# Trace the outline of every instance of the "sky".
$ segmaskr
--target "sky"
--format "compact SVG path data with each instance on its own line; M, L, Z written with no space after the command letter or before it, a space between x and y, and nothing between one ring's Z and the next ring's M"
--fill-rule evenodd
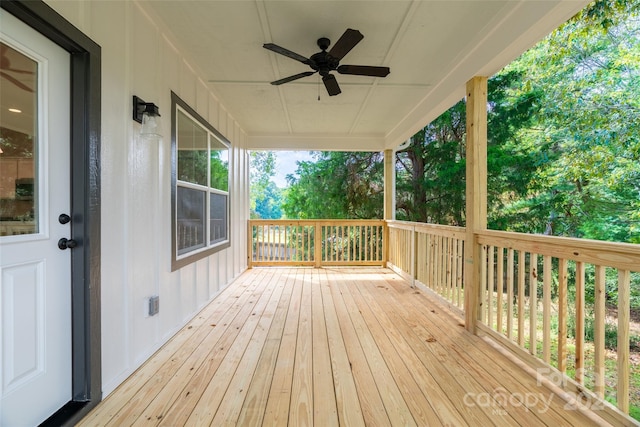
M297 168L297 161L306 161L313 160L313 159L309 151L274 151L276 158L275 176L273 177L273 181L279 188L283 188L287 187L286 175L290 174L294 174Z

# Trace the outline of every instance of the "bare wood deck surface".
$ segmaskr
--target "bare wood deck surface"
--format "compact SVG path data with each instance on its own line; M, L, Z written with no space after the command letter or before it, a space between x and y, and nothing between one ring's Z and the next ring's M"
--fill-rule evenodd
M248 271L226 289L135 373L90 413L79 425L98 426L161 425L166 426L311 426L456 426L523 425L582 426L604 423L590 411L567 410L565 401L543 386L505 354L497 351L483 339L465 332L460 319L389 270L380 268L260 268Z

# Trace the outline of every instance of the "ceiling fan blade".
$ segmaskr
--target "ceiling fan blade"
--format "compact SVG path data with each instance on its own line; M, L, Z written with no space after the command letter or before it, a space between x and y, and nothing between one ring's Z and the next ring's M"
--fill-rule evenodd
M334 75L330 74L328 74L324 76L323 75L322 79L327 91L330 96L334 96L340 94L341 92L340 88L336 79Z
M272 85L279 85L292 81L315 74L315 71L309 71L305 72L294 75L275 81L271 82Z
M30 88L18 80L11 76L1 71L0 72L0 76L1 76L18 87L26 91L33 93L34 91Z
M365 37L357 30L347 29L340 38L333 46L328 53L335 58L339 60L343 58L349 51L361 41Z
M0 45L0 69L11 72L23 74L35 74L33 71L16 69L11 68L9 59L6 55L7 51L8 51L9 47L2 42Z
M313 64L313 61L301 55L282 47L272 43L267 43L263 44L264 48L298 61L303 63L309 65Z
M390 72L390 68L388 67L369 66L349 65L341 65L337 67L337 72L341 74L346 74L367 76L378 77L386 77Z

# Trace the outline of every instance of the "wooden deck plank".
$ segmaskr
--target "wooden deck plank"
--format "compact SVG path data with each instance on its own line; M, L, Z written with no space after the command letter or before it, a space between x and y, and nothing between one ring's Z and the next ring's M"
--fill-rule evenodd
M448 360L453 358L471 375L487 381L488 392L493 393L499 406L503 407L505 412L498 410L494 413L498 416L517 415L520 410L525 410L527 415L522 426L537 423L535 416L545 425L594 425L592 421L573 410L564 410L565 402L546 388L537 385L536 379L514 364L513 360L497 352L490 346L485 345L482 338L462 332L463 326L460 322L461 334L439 334L438 340L443 342L447 352L442 356ZM430 332L441 330L448 327L451 323L460 321L443 306L433 301L423 293L418 293L408 302L416 307L416 320ZM390 284L403 292L410 293L402 281L387 275ZM528 401L517 400L528 396L530 397ZM433 316L427 315L432 310L436 311ZM424 307L432 307L428 311ZM597 423L595 425L607 425Z
M174 420L167 418L166 425L174 426L178 425L195 426L210 425L232 380L234 379L239 366L261 318L262 313L269 308L269 304L273 301L272 295L277 287L277 275L273 274L265 290L235 337L224 357L220 357L218 352L215 357L216 362L219 360L219 365L202 393L197 392L201 396L187 418L183 423L184 417ZM209 363L212 368L216 363ZM188 411L184 410L185 416ZM208 370L212 372L213 368Z
M357 336L362 346L370 369L374 376L375 380L386 410L392 425L405 426L417 425L398 385L389 366L376 341L372 331L371 331L363 318L361 313L344 282L348 279L341 274L338 283L341 285L339 291L348 310L351 320L357 332Z
M313 377L312 381L313 387L313 424L320 426L338 426L338 419L336 401L336 392L334 387L333 374L324 307L320 281L322 280L318 269L312 270L311 285L312 345Z
M233 345L235 340L248 320L252 318L251 313L259 308L258 304L267 304L265 296L251 295L242 310L241 315L235 317L218 341L207 343L207 345L198 347L193 353L194 361L193 365L188 366L189 372L184 372L187 378L175 377L177 384L173 391L179 390L184 385L179 394L173 393L173 402L166 402L172 405L161 413L152 414L146 414L146 418L155 418L160 420L159 425L173 426L184 425L191 415L192 411L213 379L220 365ZM265 283L269 284L273 274L264 277ZM173 388L171 382L164 388ZM272 289L265 285L262 290L267 289Z
M312 269L305 269L300 286L302 286L300 304L302 308L299 312L294 364L292 379L291 399L289 407L289 425L301 426L313 426L313 345L311 308L312 304L311 291Z
M415 365L416 359L412 360L404 349L401 340L392 341L387 334L386 328L391 327L394 331L396 327L389 324L380 312L374 313L361 293L362 282L358 281L353 284L346 284L343 290L344 294L348 293L351 297L363 319L371 331L373 339L380 350L409 410L410 415L417 425L428 425L441 424L447 420L459 425L463 420L451 404L446 416L441 419L433 408L427 396L431 393L439 395L443 392L431 375L418 375L418 379L427 389L425 394L416 380L415 374L426 372L423 367Z
M262 425L279 426L286 426L288 422L290 400L294 366L298 324L300 312L300 308L302 291L303 269L298 269L289 306L279 350L276 365L268 398Z
M391 421L387 413L372 371L369 367L365 354L365 350L358 339L358 332L350 319L349 313L336 282L340 280L337 275L332 274L328 279L331 285L330 289L341 333L347 354L350 367L356 388L362 414L366 425L372 425L391 426Z
M281 276L281 270L277 270L273 278L276 287L267 306L260 316L255 330L245 350L227 389L216 412L211 424L215 426L235 426L242 408L241 402L244 402L259 361L262 350L265 346L267 337L279 305L285 286L286 281ZM232 365L228 368L233 369L233 361L229 361ZM251 315L260 315L255 312Z
M384 297L385 304L390 303L393 297L389 295L389 289L384 281L376 277L376 281L365 287L366 282L357 281L353 289L357 290L369 306L374 316L371 321L377 321L380 325L381 332L385 334L390 346L396 350L408 368L408 375L414 377L419 389L436 412L441 424L456 425L488 425L493 423L488 415L481 410L474 410L464 405L459 405L467 392L446 369L447 361L438 360L423 344L417 336L409 331L404 320L418 315L412 310L404 316L400 316L390 310L384 310L372 296L372 291L381 294L378 298ZM427 345L438 346L432 335L425 340ZM447 329L443 329L442 333L449 334L457 332L454 325ZM434 424L432 420L427 420L430 424ZM459 373L466 376L466 371ZM448 399L442 399L443 394Z
M607 425L585 407L567 411L564 402L552 389L536 383L535 372L491 339L469 334L462 326L462 319L391 271L383 268L339 268L330 269L286 268L254 269L245 273L222 293L79 424L83 426L128 425L300 426L427 425Z
M289 269L285 269L286 274L283 274L285 282L285 287L281 297L268 334L257 365L237 422L238 425L254 426L262 424L267 400L269 393L284 329L285 323L293 289L293 283L295 280L295 272Z
M327 340L329 348L335 394L336 409L340 426L364 427L365 423L350 362L348 357L346 347L340 329L339 322L330 288L331 284L325 270L321 270L320 289L320 295L323 301L324 315L327 333Z
M474 367L489 366L494 362L485 357L467 365L462 362L470 362L470 351L457 351L457 343L466 334L458 323L447 321L435 324L426 319L425 312L432 313L434 318L441 318L432 306L422 304L411 307L394 294L369 288L372 293L372 298L386 297L385 301L394 309L386 311L392 323L404 335L413 333L418 340L407 339L416 355L428 369L440 366L448 372L433 372L439 382L457 382L464 392L461 400L475 405L475 397L482 397L482 405L476 406L490 418L493 425L540 425L536 417L532 418L530 412L522 406L504 407L505 402L500 393L503 388L487 371ZM430 331L434 330L446 332L436 339ZM459 356L458 363L450 363L452 355ZM419 291L403 289L402 292L419 294ZM446 396L452 399L453 395L447 391ZM460 402L459 395L453 402ZM389 286L395 285L390 281Z
M101 411L90 414L78 423L78 427L91 426L106 426L114 417L119 418L118 414L138 405L141 411L150 403L140 399L140 392L144 387L147 394L149 390L158 390L157 384L167 381L182 365L194 348L201 344L217 325L211 322L224 321L231 321L242 309L245 303L238 303L241 297L252 293L263 279L265 272L261 272L254 277L245 276L240 279L232 286L228 287L210 304L189 322L146 363L135 372L119 387L112 393L112 397L100 403ZM214 333L218 332L224 328L217 328ZM207 324L211 327L201 327Z

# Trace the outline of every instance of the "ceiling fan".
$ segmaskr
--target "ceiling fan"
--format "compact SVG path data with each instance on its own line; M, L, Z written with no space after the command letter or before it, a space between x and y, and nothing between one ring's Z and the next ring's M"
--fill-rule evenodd
M308 58L272 43L267 43L263 45L264 48L298 61L310 66L314 71L308 71L297 74L278 80L271 82L272 85L279 85L318 73L322 76L323 82L327 91L330 96L338 95L342 92L334 75L329 72L336 71L340 74L345 74L378 77L386 77L390 72L389 67L352 65L339 65L340 60L365 37L357 30L351 29L347 29L339 39L327 53L327 49L331 43L329 39L324 37L317 40L317 44L321 51Z

